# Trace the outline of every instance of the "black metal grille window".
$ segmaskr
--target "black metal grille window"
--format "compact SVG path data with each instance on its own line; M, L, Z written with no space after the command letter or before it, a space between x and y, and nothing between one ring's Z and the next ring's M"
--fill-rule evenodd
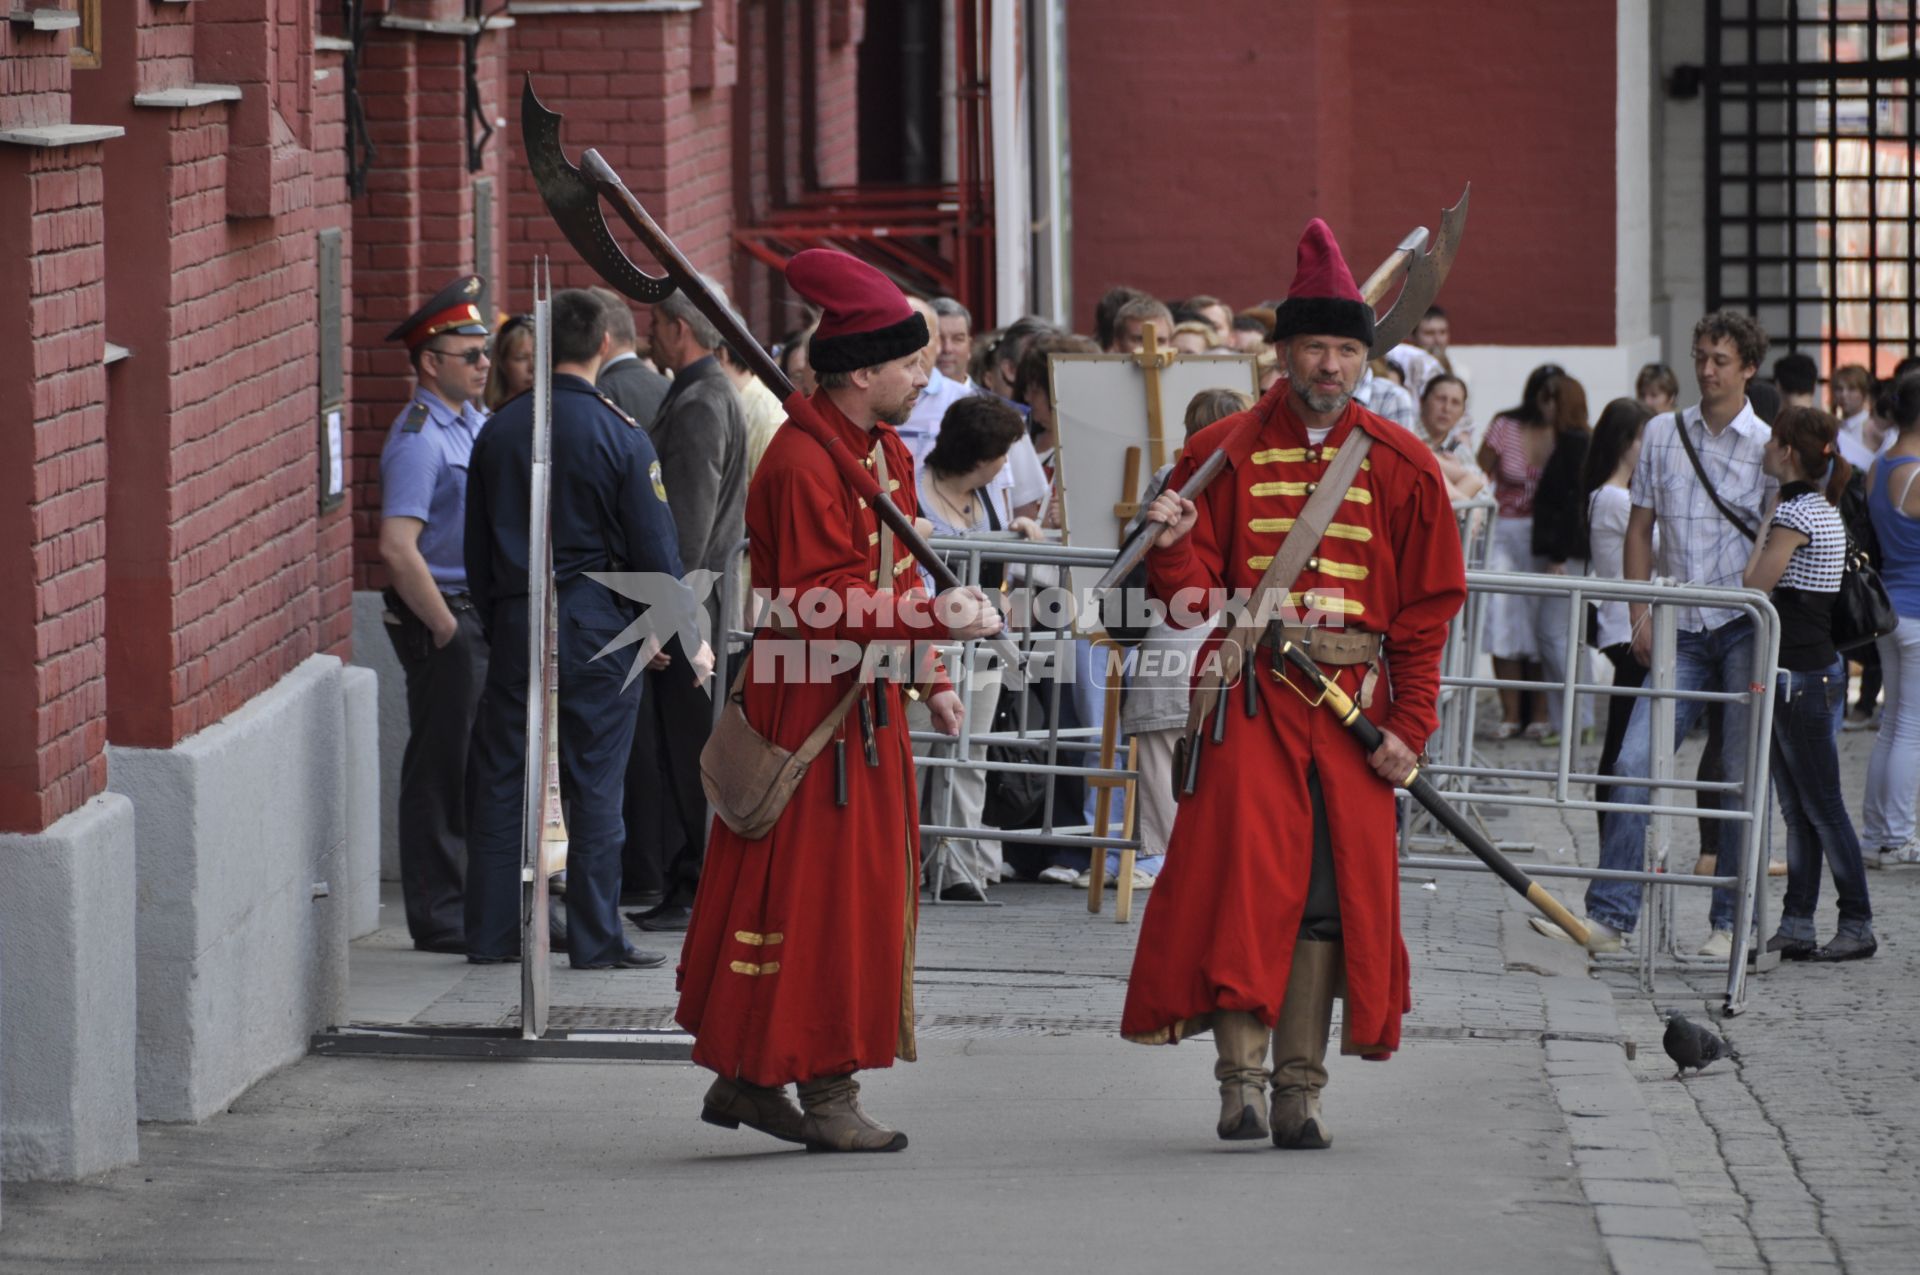
M1913 233L1920 124L1916 117L1916 37L1920 35L1920 0L1708 0L1706 69L1708 305L1746 309L1761 318L1776 353L1796 351L1813 356L1825 380L1838 365L1865 364L1878 378L1915 350L1920 284Z

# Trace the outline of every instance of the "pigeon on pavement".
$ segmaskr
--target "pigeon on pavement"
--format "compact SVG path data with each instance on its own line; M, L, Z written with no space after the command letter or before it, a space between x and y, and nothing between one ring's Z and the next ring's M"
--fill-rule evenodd
M1668 1022L1663 1038L1663 1049L1677 1066L1675 1079L1681 1079L1689 1066L1698 1072L1717 1059L1736 1057L1726 1042L1707 1029L1690 1021L1677 1009L1668 1014Z

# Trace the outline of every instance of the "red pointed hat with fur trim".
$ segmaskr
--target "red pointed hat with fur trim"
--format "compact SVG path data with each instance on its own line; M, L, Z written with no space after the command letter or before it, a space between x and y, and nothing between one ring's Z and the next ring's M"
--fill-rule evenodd
M900 289L883 272L849 254L827 249L809 249L796 254L786 265L786 280L801 297L822 310L822 317L808 344L808 360L815 372L846 372L891 361L923 349L930 339L925 319L910 307Z
M1349 337L1371 347L1375 332L1375 316L1371 307L1364 301L1331 230L1323 220L1314 217L1308 224L1298 246L1296 273L1286 299L1278 308L1272 338L1277 341L1298 335L1308 334Z

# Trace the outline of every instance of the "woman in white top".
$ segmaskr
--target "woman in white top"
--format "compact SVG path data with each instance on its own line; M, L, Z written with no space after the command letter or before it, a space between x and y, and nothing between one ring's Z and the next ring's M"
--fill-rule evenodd
M1644 426L1654 413L1643 402L1623 397L1608 403L1596 424L1582 471L1582 488L1586 491L1591 574L1603 579L1620 579L1623 574L1623 546L1631 508L1630 481L1640 453ZM1598 639L1596 644L1613 665L1613 686L1636 689L1643 684L1648 669L1633 656L1627 603L1615 601L1596 604ZM1608 774L1621 748L1632 711L1633 697L1609 696L1603 750L1597 773ZM1606 801L1609 789L1596 785L1595 800ZM1604 837L1605 814L1598 815Z

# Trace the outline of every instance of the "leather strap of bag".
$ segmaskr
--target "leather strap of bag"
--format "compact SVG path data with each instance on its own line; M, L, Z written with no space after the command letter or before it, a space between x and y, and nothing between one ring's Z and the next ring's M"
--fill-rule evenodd
M1757 538L1756 530L1721 498L1705 471L1701 460L1687 430L1684 413L1675 413L1675 428L1694 471L1706 493L1721 514L1750 542Z
M863 680L856 674L852 683L833 709L809 734L793 754L805 766L816 758L839 728L865 688ZM729 699L744 709L742 689L751 658L743 659L728 692ZM893 546L892 529L882 522L879 542L883 576L891 557ZM874 449L875 465L881 490L887 490L888 476L883 452L877 442ZM890 588L890 577L878 587Z
M894 586L894 533L890 524L880 519L879 541L880 563L876 578L876 587L881 590L891 590ZM876 442L873 451L874 466L878 483L881 490L891 495L890 477L882 445Z
M847 716L865 685L857 676L852 685L831 711L792 754L804 765L810 764L819 754ZM744 705L742 691L746 675L751 662L750 657L742 660L727 694L732 705L744 714Z
M1374 440L1356 424L1336 454L1336 458L1314 490L1251 595L1247 614L1249 620L1266 610L1266 599L1272 594L1288 595L1309 558L1314 554ZM1191 699L1185 734L1196 735L1215 706L1222 685L1233 681L1246 654L1255 647L1263 626L1245 621L1231 629L1220 648L1220 658L1204 669Z

